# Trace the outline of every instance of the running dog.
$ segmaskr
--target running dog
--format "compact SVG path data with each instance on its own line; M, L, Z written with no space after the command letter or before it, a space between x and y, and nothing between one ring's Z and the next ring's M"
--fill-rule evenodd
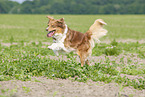
M50 32L47 35L47 37L51 37L53 38L53 42L51 46L48 46L49 49L52 49L57 56L59 55L58 52L58 51L62 50L66 52L77 51L75 52L79 55L82 68L85 63L89 65L88 57L91 56L92 52L92 48L93 49L95 45L95 41L97 41L98 42L101 37L107 34L107 30L103 28L104 25L108 25L101 19L99 19L95 20L94 24L92 25L86 33L82 33L78 31L73 31L75 30L70 29L64 21L64 18L59 19L57 20L50 16L47 16L48 20L49 18L48 26L46 29L46 31Z

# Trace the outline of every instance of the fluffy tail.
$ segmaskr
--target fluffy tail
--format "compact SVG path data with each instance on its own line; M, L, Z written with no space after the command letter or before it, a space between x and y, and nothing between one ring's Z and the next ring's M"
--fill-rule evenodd
M99 38L100 38L106 35L108 31L102 27L105 25L107 25L107 23L105 23L102 19L98 19L93 23L95 24L91 25L91 27L89 29L90 33L91 31L92 37L96 42L100 42Z

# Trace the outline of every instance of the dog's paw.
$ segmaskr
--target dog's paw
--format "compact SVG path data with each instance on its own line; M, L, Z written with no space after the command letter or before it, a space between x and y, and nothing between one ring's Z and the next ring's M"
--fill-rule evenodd
M51 50L53 48L50 46L46 47Z

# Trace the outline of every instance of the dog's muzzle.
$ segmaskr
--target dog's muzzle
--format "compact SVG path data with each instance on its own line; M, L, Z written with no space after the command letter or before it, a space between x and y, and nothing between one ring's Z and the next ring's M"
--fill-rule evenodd
M49 31L49 34L48 32L47 37L52 37L54 35L55 31L54 29L53 31Z

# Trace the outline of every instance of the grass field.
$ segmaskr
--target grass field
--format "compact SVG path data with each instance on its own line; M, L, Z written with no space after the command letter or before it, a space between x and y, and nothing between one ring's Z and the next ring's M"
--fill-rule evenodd
M93 55L94 61L92 61L94 65L81 67L79 62L72 56L76 56L76 54L72 53L64 55L70 60L66 60L68 61L62 60L56 60L49 58L54 55L52 51L47 49L48 44L44 44L44 42L52 42L52 39L46 37L47 33L45 30L48 20L45 15L0 15L0 75L0 81L4 81L14 79L22 80L24 81L31 80L31 77L37 76L44 76L50 78L58 78L75 80L81 82L87 82L89 79L95 82L100 81L105 83L109 83L113 82L124 86L130 86L136 89L145 89L145 41L141 43L136 41L145 40L145 15L53 15L53 17L58 19L64 17L67 25L72 29L83 32L86 32L90 26L96 19L101 18L109 25L105 26L108 31L108 35L100 40L112 41L109 43L103 43L97 44L93 50ZM116 42L119 40L125 40L127 39L137 40L134 42ZM7 46L2 45L4 43L11 43ZM16 42L18 44L12 44ZM134 77L133 79L130 77Z
M65 19L66 24L71 28L78 31L85 32L86 32L96 19L101 18L109 25L105 26L105 28L109 31L105 39L113 40L114 38L117 39L134 39L138 40L143 39L145 38L145 34L144 33L145 29L144 24L145 26L145 16L143 15L53 15L53 17L55 17L57 19L64 17ZM47 33L45 31L48 19L45 17L48 15L0 15L0 40L4 42L9 42L10 38L13 37L15 42L26 41L26 42L33 41L48 41L48 39L46 36Z

